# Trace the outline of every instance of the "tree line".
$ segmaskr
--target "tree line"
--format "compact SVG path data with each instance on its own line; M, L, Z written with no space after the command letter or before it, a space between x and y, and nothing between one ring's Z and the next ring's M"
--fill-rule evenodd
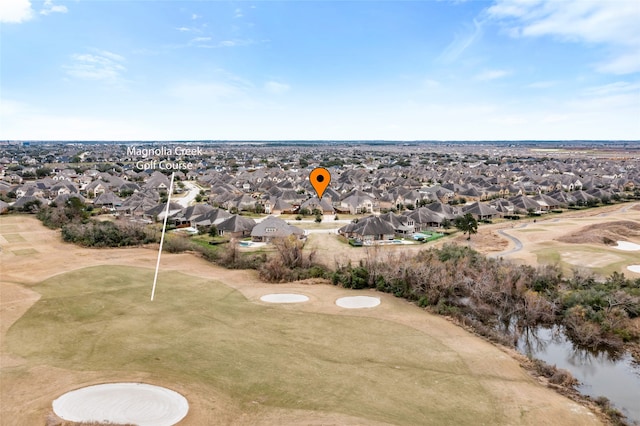
M536 326L557 324L563 326L574 342L593 349L604 348L622 349L626 345L633 345L637 350L640 334L636 321L640 316L640 279L632 280L617 272L603 280L576 271L569 277L564 277L558 266L548 265L536 267L517 265L502 259L489 258L467 247L447 243L441 248L433 248L415 253L382 254L376 247L370 249L366 258L355 266L350 263L339 265L330 277L334 284L350 288L374 288L414 302L437 313L453 316L472 326L480 333L506 344L513 345L524 331Z
M71 197L60 205L53 204L49 206L39 208L36 214L37 218L46 226L52 229L61 229L61 235L64 241L78 244L87 247L113 247L132 246L156 242L158 239L155 233L149 230L140 224L128 223L119 223L108 221L99 221L91 218L92 208L76 197Z

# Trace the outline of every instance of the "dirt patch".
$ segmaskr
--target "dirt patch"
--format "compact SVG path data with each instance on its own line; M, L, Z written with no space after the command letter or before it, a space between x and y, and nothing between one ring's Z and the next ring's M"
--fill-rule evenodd
M617 240L623 240L634 237L640 237L640 223L628 220L626 221L617 221L586 226L579 229L573 232L558 238L556 240L561 242L577 244L603 244L611 246L616 244Z
M486 254L505 251L510 247L510 241L499 235L495 232L496 227L489 225L481 225L478 229L477 234L472 235L470 240L466 234L460 233L449 238L444 238L436 242L437 246L439 246L447 242L467 246L479 252ZM501 228L510 229L502 225Z

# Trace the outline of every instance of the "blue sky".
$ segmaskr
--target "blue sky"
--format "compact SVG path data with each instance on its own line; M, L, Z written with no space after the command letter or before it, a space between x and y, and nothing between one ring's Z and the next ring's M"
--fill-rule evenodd
M1 0L0 9L0 139L103 140L259 140L300 139L483 140L640 139L640 1L590 0L398 1L253 1Z

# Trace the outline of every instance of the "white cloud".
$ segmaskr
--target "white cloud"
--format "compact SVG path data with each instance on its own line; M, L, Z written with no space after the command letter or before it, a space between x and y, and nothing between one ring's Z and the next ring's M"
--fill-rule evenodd
M96 80L109 81L113 82L117 80L126 69L122 63L125 62L125 58L120 55L108 51L100 50L96 50L94 54L73 54L71 57L73 61L70 65L64 66L68 75L85 80Z
M290 90L290 86L286 84L277 82L275 81L270 81L266 83L265 83L264 87L265 91L272 94L279 95L283 94L289 91Z
M250 46L256 43L252 40L241 40L243 39L225 40L221 41L212 43L206 43L206 41L212 41L211 37L202 37L196 47L205 48L212 48L210 49L219 48L228 48L235 47ZM190 45L194 44L193 41Z
M505 70L487 70L475 76L475 79L481 81L487 81L499 79L507 76L511 73L510 72Z
M244 16L243 13L242 9L238 8L234 10L234 17L237 18L242 18Z
M68 11L67 7L63 5L54 5L52 0L45 0L43 7L40 11L40 14L45 15L47 15L51 13L67 13Z
M551 0L497 0L495 4L486 10L490 17L503 21L508 27L509 33L515 36L531 37L554 36L563 41L605 45L611 48L610 59L595 65L596 69L602 72L617 74L626 74L640 71L640 8L636 1L596 1L574 0L555 1Z
M601 72L620 75L625 74L629 74L640 71L640 47L636 51L618 55L611 59L607 62L603 62L596 65L596 69Z
M201 16L194 13L195 14L192 14L191 18L192 20L196 20L200 18Z
M210 82L206 83L190 82L184 82L176 85L170 89L169 93L173 96L187 100L192 100L197 98L204 99L208 99L212 101L219 100L224 100L236 97L242 93L242 89L234 85L221 82Z
M239 45L239 42L234 40L224 40L219 43L219 46L226 47L234 47Z
M592 87L585 89L584 93L589 96L606 96L616 94L624 93L640 95L640 82L632 83L628 82L621 81L599 86Z
M483 32L482 28L483 22L475 20L473 22L474 25L472 29L468 29L464 34L455 34L454 40L447 46L438 58L438 61L446 63L451 63L458 59L466 49L470 47L473 43L481 37Z
M254 86L252 83L240 77L221 69L215 71L211 77L205 80L182 80L171 86L168 91L169 95L191 104L209 104L222 102L226 105L230 105L250 102L249 95Z
M210 41L213 39L210 37L196 37L189 42L192 43L200 43Z
M2 0L0 3L0 23L21 23L32 19L33 15L33 11L30 0Z

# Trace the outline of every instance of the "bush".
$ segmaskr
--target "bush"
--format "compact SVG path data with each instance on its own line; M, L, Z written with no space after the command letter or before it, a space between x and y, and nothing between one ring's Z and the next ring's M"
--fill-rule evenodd
M55 229L61 228L63 225L73 223L86 223L90 214L91 206L87 207L78 197L70 197L64 204L60 206L53 204L48 207L40 209L37 214L37 218L48 228Z
M174 235L165 237L163 246L163 250L172 253L180 253L191 250L195 249L196 245L188 239L188 237Z
M64 241L75 243L87 247L119 247L145 244L157 241L157 239L148 233L143 226L135 224L118 224L111 222L104 222L92 221L85 224L69 224L62 227L62 237Z
M321 266L316 265L309 268L309 277L312 278L325 278L327 274L327 271Z

